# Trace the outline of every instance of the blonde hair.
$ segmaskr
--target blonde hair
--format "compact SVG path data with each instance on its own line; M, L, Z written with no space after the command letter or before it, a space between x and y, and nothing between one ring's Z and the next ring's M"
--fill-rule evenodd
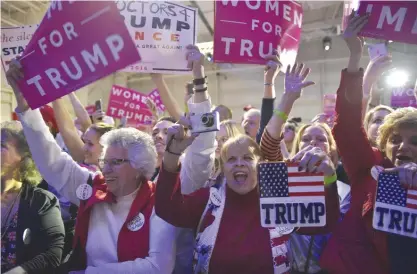
M365 116L364 121L364 126L365 132L367 132L372 120L374 115L377 111L384 110L390 113L391 113L394 111L391 107L383 105L379 105L374 108L368 111Z
M329 150L329 155L335 165L337 164L338 160L338 156L336 143L331 131L330 127L326 124L324 123L315 123L311 124L306 124L301 127L298 131L294 139L293 144L292 152L292 156L296 155L300 150L300 146L301 140L306 129L313 126L316 127L321 127L325 132L327 136L330 152Z
M400 108L394 111L385 117L384 122L380 127L378 132L377 143L378 147L380 151L385 152L386 145L393 132L401 128L411 128L409 127L417 128L417 109L412 107L408 107L406 108Z
M220 123L220 126L222 126L225 128L226 134L228 138L237 136L238 135L243 134L243 131L240 125L234 121L229 119L230 120L225 120Z
M17 170L13 171L15 172L16 179L23 183L27 183L31 185L35 186L39 184L41 180L41 176L32 158L31 152L27 143L23 130L21 123L18 121L7 121L0 124L1 130L1 135L4 136L15 142L16 151L22 159L19 165Z
M91 125L90 128L92 129L97 133L99 138L105 134L106 133L114 129L114 126L101 122Z
M246 144L254 154L254 155L259 157L260 159L264 159L263 158L260 147L259 146L252 138L244 134L240 134L238 135L233 137L226 141L221 150L220 154L220 158L222 162L224 162L228 159L226 159L228 151L232 146Z

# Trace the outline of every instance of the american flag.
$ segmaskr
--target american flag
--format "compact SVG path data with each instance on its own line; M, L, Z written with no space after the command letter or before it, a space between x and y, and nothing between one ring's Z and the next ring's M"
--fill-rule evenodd
M407 190L400 185L399 177L397 173L380 173L378 179L378 185L376 197L376 202L378 202L398 206L413 209L417 209L417 191L413 190Z
M260 198L273 198L296 197L311 197L324 196L325 193L324 188L324 178L323 174L304 172L298 171L298 164L287 164L283 162L267 162L258 164L258 177L260 189Z

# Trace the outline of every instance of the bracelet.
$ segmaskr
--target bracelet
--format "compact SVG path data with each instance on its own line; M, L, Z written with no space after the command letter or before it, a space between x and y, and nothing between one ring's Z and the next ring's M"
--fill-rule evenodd
M205 78L194 79L193 82L193 83L196 87L196 85L202 85L206 83L207 76L203 77Z
M335 173L331 176L324 176L324 185L327 186L332 184L336 182L337 180L337 174Z
M208 90L208 89L206 86L205 88L197 89L194 88L193 90L197 93L200 92L204 92Z
M181 156L181 153L175 153L170 151L168 147L167 147L165 151L169 153L170 154L177 156Z
M264 86L274 86L274 84L272 83L264 83Z
M284 122L287 121L288 117L289 116L285 113L276 109L273 111L274 114L281 118Z

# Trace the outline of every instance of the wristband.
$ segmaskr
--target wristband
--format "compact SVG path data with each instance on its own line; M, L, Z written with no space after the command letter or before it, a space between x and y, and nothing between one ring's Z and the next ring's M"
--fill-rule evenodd
M206 80L207 76L203 77L205 78L194 79L193 82L194 85L202 85L206 83Z
M289 116L285 113L276 109L273 111L274 114L281 118L284 122L287 121L288 117Z
M329 176L324 176L324 185L327 186L332 184L336 182L337 180L337 175L335 172L333 175Z
M208 90L208 89L206 86L205 88L197 89L194 88L193 90L197 93L200 92L204 92Z
M264 83L264 86L274 86L274 84L272 83Z

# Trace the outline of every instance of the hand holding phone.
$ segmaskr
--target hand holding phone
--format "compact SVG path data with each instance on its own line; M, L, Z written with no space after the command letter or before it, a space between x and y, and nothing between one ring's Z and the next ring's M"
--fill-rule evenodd
M122 127L122 128L126 127L127 123L127 116L125 116L121 118L121 122L120 127Z
M368 47L368 52L371 60L374 60L380 56L384 56L388 55L388 50L386 44L382 43L378 44L370 45Z
M100 99L96 101L95 104L95 112L98 113L102 111L102 100ZM100 121L104 118L102 117L97 117L96 119Z

